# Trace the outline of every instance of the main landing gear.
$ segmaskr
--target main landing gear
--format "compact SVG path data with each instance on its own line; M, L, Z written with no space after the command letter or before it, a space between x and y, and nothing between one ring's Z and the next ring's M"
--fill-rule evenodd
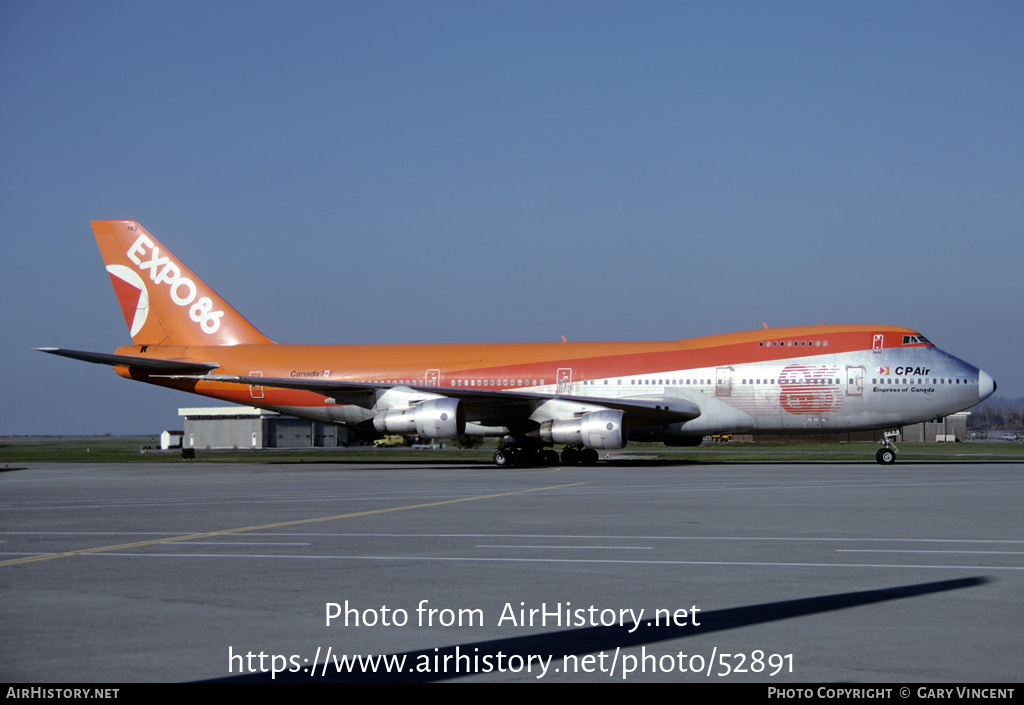
M585 447L580 444L570 444L563 449L561 456L562 465L580 465L589 466L597 464L599 457L598 452L594 449Z
M891 440L899 436L899 429L890 429L883 432L883 447L876 452L876 460L879 464L886 465L892 465L895 461L898 450Z
M533 439L523 439L506 437L502 444L494 454L493 461L497 466L502 467L512 466L523 467L542 465L595 465L599 459L599 455L597 451L578 444L567 445L563 450L559 459L559 453L550 448L545 448L541 442Z
M521 467L527 467L537 465L557 465L559 461L558 453L551 449L544 448L541 442L531 439L516 439L507 436L502 444L493 455L493 462L500 467L514 466Z

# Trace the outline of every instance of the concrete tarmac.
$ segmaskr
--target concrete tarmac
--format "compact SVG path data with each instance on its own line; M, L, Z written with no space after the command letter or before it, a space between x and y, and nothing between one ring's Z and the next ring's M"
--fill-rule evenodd
M641 463L591 468L498 469L487 465L403 464L183 465L44 465L0 473L0 680L11 682L126 682L220 680L657 682L925 682L986 683L1021 682L1024 653L1024 463L904 463L884 468L867 459L862 463L679 465Z

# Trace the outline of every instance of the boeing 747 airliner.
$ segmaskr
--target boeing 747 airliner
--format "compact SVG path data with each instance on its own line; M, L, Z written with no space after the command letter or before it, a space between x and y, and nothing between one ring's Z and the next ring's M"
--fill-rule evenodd
M876 461L886 465L895 462L894 429L969 408L993 394L997 384L983 370L939 349L914 329L873 325L824 325L760 330L662 342L615 342L502 344L360 345L331 346L278 344L265 337L135 221L93 221L93 230L133 342L111 354L42 347L45 352L111 366L122 377L314 420L374 429L383 434L416 434L425 439L452 439L461 435L505 437L494 457L495 464L593 464L600 450L622 448L630 441L659 441L672 446L698 445L706 434L722 433L812 433L888 429ZM560 457L552 448L563 444Z

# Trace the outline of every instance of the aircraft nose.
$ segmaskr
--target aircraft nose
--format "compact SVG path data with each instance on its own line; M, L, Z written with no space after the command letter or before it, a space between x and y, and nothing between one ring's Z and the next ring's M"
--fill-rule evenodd
M979 369L979 400L984 400L991 396L995 391L997 386L995 380L990 375Z

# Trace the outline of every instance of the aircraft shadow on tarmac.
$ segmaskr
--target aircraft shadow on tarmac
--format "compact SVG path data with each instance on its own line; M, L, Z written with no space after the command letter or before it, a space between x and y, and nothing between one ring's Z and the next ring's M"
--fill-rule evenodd
M207 682L317 682L321 683L384 682L437 682L474 674L462 667L457 672L435 672L434 663L455 663L457 655L481 658L486 654L492 657L490 672L494 672L495 655L501 652L508 658L517 655L524 664L529 657L551 658L552 667L560 666L563 656L591 654L635 647L693 636L896 600L980 586L990 581L982 576L774 602L700 613L700 626L641 626L632 633L622 626L596 626L397 653L382 656L393 661L404 658L404 672L384 672L383 667L372 670L338 670L335 663L329 663L324 671L323 664L294 672L279 672L272 680L271 673L253 673L226 677ZM431 664L430 672L414 672L419 663Z

